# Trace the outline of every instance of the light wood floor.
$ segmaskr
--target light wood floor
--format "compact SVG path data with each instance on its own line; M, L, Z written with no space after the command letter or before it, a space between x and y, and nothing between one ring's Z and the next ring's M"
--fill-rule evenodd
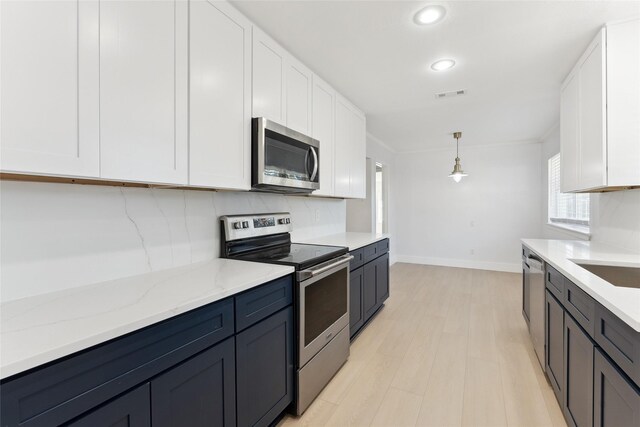
M519 274L408 264L395 264L391 269L391 295L382 310L352 344L350 358L301 418L287 416L279 425L284 426L337 426L360 425L391 426L449 426L459 425L482 426L565 426L560 409L536 359L521 312L521 279Z

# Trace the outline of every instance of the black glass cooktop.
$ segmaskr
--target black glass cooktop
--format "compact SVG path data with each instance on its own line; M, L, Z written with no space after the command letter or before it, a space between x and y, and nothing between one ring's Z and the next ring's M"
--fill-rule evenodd
M343 247L293 243L276 247L232 256L232 258L250 261L261 262L294 266L298 270L302 270L347 253L347 248Z

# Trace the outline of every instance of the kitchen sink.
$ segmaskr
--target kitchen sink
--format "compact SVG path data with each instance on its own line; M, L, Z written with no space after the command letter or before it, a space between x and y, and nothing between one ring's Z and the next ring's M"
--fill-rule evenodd
M579 266L587 270L611 284L618 287L636 288L640 290L640 267L617 266L613 265L601 265L582 263L573 261Z

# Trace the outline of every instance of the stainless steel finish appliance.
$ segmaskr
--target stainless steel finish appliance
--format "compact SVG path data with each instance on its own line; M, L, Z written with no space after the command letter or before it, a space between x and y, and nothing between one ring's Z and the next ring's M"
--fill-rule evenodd
M535 352L544 372L545 369L545 279L545 265L544 261L531 252L526 259L525 262L529 269L529 280L530 286L529 290L530 318L530 333L534 347Z
M271 214L223 216L221 221L224 238L222 253L224 257L251 261L290 265L296 269L295 299L297 348L296 367L296 396L295 413L301 415L349 357L349 262L353 257L347 253L347 248L319 245L296 244L290 241L291 219L289 213L273 213Z
M265 118L253 118L252 123L252 186L255 190L286 193L309 193L319 188L319 172L320 152L319 141L308 136L288 128Z

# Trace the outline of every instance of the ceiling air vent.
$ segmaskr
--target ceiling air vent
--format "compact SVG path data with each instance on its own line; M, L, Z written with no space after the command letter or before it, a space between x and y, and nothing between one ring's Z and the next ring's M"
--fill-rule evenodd
M466 94L466 90L462 89L460 90L452 91L439 93L435 94L436 99L441 99L455 97L459 96L464 95Z

